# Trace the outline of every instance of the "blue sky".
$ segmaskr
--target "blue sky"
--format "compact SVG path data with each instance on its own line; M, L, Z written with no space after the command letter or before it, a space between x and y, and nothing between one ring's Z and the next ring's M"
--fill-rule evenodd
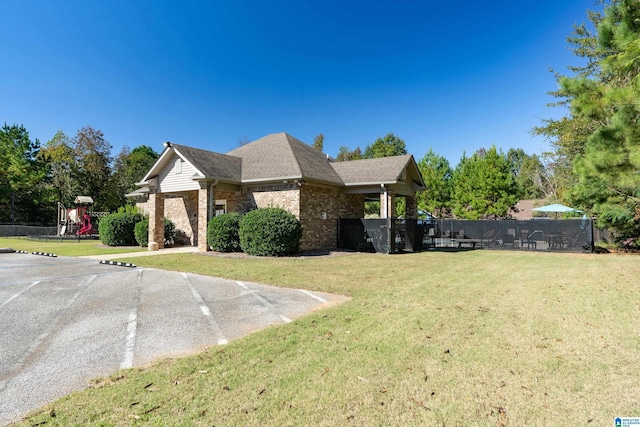
M520 148L531 154L550 149L544 140L529 133L544 118L561 116L563 111L545 106L554 99L546 93L557 88L549 67L565 72L566 66L578 63L565 42L574 24L586 21L586 10L596 8L592 0L394 1L241 1L47 0L4 0L0 17L0 122L21 124L44 145L60 129L71 137L86 124L102 130L116 155L123 146L149 145L160 153L164 140L224 153L237 147L241 140L254 140L271 133L284 131L310 144L318 133L324 133L326 154L336 155L340 146L363 148L390 131L405 140L409 152L419 160L430 147L456 164L465 150L469 155L481 147Z

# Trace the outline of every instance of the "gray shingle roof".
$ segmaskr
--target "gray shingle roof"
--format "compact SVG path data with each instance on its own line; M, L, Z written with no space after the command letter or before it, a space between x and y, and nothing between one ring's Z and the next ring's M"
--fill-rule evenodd
M177 152L185 157L188 161L208 178L213 178L221 180L241 183L242 160L241 158L199 149L171 143L171 145Z
M388 157L339 162L332 162L331 165L340 177L345 185L381 183L397 182L400 178L403 170L412 158L410 154L400 156Z
M209 151L171 143L173 149L187 160L207 178L216 179L224 182L235 183L266 182L271 181L301 179L339 186L362 185L385 183L396 183L401 179L403 171L407 168L422 181L412 156L408 155L341 162L330 161L325 154L289 135L283 132L269 135L224 154ZM156 163L148 175L160 166Z
M283 132L268 135L255 141L228 152L227 155L242 158L242 182L282 179L305 179L338 185L342 185L342 181L325 155L312 147Z

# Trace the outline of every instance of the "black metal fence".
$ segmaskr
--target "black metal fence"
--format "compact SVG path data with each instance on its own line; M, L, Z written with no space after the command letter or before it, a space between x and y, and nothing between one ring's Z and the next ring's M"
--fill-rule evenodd
M433 220L429 221L390 219L340 219L338 226L338 247L343 249L387 253L395 253L403 251L416 251L434 248L468 248L504 250L560 251L567 252L592 252L594 243L594 237L592 219L560 220L545 219L525 220Z
M46 227L38 226L16 225L0 225L0 236L5 237L28 236L45 236L50 235L55 236L57 233L57 227L55 226Z

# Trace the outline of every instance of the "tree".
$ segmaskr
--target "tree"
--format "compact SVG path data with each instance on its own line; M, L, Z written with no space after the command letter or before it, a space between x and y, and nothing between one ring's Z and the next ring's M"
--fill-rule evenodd
M40 146L39 140L31 141L28 132L24 126L13 125L9 126L5 123L0 130L0 205L3 209L0 209L2 221L29 221L29 210L28 200L16 205L16 199L21 191L32 189L44 177L44 168L38 157Z
M548 175L553 177L553 198L557 200L567 199L572 187L578 183L578 177L574 170L574 163L577 157L583 154L588 136L595 130L593 121L585 116L570 114L559 119L548 119L542 120L543 125L532 128L532 134L544 136L553 148L553 152L547 154L546 171ZM578 66L572 65L567 67L570 72L583 78L596 79L599 73L598 61L602 58L596 35L589 27L597 27L602 18L602 13L591 11L586 11L590 25L582 24L574 26L573 32L567 37L567 41L575 56L586 63ZM565 77L555 70L551 70L558 82L559 88L548 93L558 100L548 105L551 107L560 107L565 108L569 106L571 95L560 83Z
M425 183L426 189L418 193L418 209L422 211L426 211L437 217L441 218L449 215L451 210L452 176L453 172L447 159L437 154L430 148L423 158L418 161L418 167L423 177Z
M315 137L314 140L313 147L317 150L321 152L323 151L324 135L321 133Z
M85 126L77 132L76 136L70 141L73 152L72 176L81 187L83 194L93 197L95 209L109 211L117 209L120 204L114 203L113 196L114 187L107 184L111 176L111 151L112 147L104 137L102 131L95 129L90 126Z
M536 199L545 197L544 179L545 173L543 164L537 155L529 155L522 149L517 149L511 148L507 153L507 157L510 163L512 172L519 191L519 197L523 199Z
M466 219L497 218L506 218L511 210L518 200L518 189L511 170L511 166L506 155L493 146L488 150L481 150L470 157L463 156L453 174L453 213L458 217Z
M363 156L360 148L358 147L351 152L347 146L340 146L338 154L335 159L338 161L344 161L359 160L363 158Z
M406 145L404 141L396 136L391 132L384 137L376 139L372 144L368 145L365 149L363 157L369 159L373 158L388 157L407 154Z
M65 206L70 206L74 199L79 187L75 183L72 176L72 168L74 160L73 151L70 140L64 132L61 130L56 133L52 139L47 142L40 152L40 156L42 160L47 166L47 184L55 195L55 201L59 202Z
M137 189L135 183L140 181L157 160L160 155L147 145L142 145L131 150L125 145L115 160L114 165L113 181L118 188L116 194L121 196L122 203L125 203L124 195Z
M574 76L556 76L560 87L558 93L569 110L568 116L559 121L548 121L546 126L540 129L553 138L559 154L567 157L567 163L572 167L576 178L567 197L568 202L598 215L598 225L619 231L623 237L638 237L640 233L640 125L640 22L640 3L632 0L611 0L604 6L604 13L590 13L589 16L595 28L595 33L586 31L585 27L576 27L579 31L568 41L579 48L573 51L579 56L588 58L587 67L572 69Z

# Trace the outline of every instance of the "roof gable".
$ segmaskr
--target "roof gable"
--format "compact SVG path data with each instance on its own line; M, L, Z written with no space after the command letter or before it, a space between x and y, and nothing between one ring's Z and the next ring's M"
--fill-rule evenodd
M249 182L288 179L302 179L311 180L338 185L342 185L342 181L331 165L327 156L310 146L283 132L269 135L230 151L227 155L242 158L242 182Z
M242 162L241 158L185 146L176 144L171 144L174 148L177 154L194 165L195 168L202 173L202 178L210 178L217 179L221 181L240 182L241 180Z
M165 148L156 162L142 180L142 184L154 176L160 175L167 165L177 156L190 164L196 170L196 176L204 178L217 179L221 181L239 183L241 179L242 159L236 158L222 154L213 152L171 143L165 143Z

